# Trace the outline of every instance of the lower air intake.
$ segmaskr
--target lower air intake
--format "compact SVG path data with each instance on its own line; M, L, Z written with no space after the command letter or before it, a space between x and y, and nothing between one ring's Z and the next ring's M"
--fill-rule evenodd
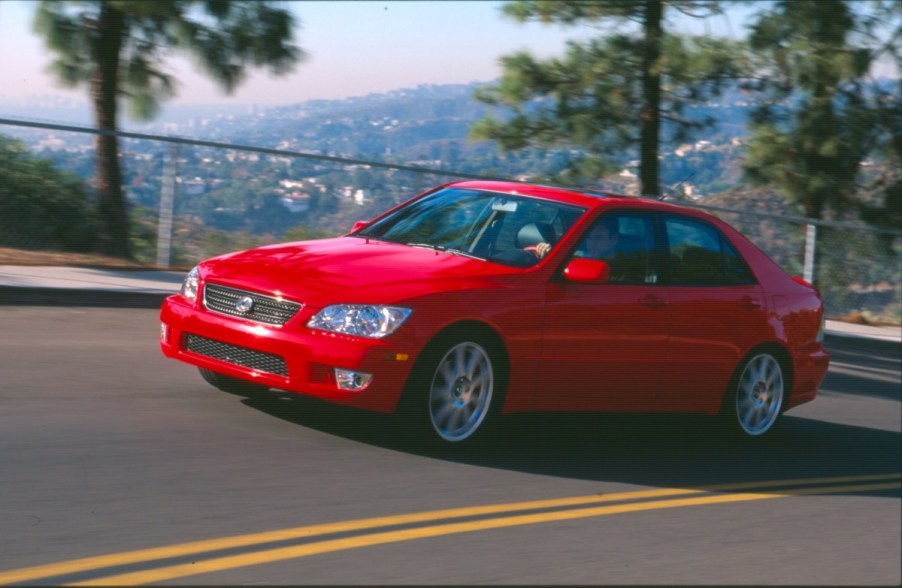
M262 352L194 335L189 333L186 338L185 349L192 353L258 371L288 377L288 372L287 366L283 358L277 355Z

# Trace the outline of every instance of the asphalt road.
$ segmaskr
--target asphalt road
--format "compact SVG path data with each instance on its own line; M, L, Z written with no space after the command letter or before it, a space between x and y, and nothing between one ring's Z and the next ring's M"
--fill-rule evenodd
M503 434L492 448L466 452L427 453L396 440L392 418L339 409L310 399L279 393L251 399L219 392L204 383L193 368L162 358L157 347L157 314L153 310L0 306L0 584L126 583L197 584L760 584L899 585L902 547L900 345L841 338L829 339L832 367L818 400L789 412L772 436L753 443L724 439L708 418L673 416L526 415L506 418Z

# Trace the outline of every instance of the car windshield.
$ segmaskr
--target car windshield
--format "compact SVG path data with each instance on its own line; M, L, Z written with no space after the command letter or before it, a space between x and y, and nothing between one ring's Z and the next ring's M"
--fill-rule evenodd
M585 212L584 208L541 199L479 190L449 187L416 200L358 232L354 236L435 249L517 267L528 267L535 264L539 258L533 251L539 243L546 242L554 246L564 234Z

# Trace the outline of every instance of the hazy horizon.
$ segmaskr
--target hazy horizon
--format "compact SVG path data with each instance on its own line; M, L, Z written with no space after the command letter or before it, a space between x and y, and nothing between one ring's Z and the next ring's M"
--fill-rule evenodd
M488 83L501 77L500 57L524 50L543 58L563 54L569 40L585 40L615 27L564 26L519 23L500 14L504 1L478 2L445 1L329 1L284 3L301 22L295 40L308 56L289 75L279 78L254 70L232 95L226 95L182 57L167 58L168 71L177 79L177 96L163 104L163 117L182 108L214 108L236 112L257 107L285 106L320 99L328 100L367 96L426 85ZM0 72L0 116L13 117L42 104L64 116L88 103L86 88L62 89L45 70L53 58L31 26L38 3L19 0L0 0L0 54L16 58L6 60ZM742 36L747 19L764 6L764 2L725 6L726 14L706 20L679 17L676 11L669 12L676 27L687 34ZM895 80L900 73L894 70L887 75ZM126 115L121 122L132 124Z
M502 55L524 49L544 56L562 52L568 39L585 37L588 33L580 28L519 24L500 15L501 2L289 2L285 4L301 22L295 40L307 55L288 76L276 77L255 69L230 97L197 71L189 61L176 55L167 60L169 72L178 79L177 94L172 103L200 104L229 103L285 104L315 99L337 99L425 84L467 83L494 79L502 72L497 62ZM7 60L0 72L0 101L9 102L39 95L84 96L86 90L61 88L45 70L53 58L31 26L37 3L18 0L0 0L0 54L17 56Z

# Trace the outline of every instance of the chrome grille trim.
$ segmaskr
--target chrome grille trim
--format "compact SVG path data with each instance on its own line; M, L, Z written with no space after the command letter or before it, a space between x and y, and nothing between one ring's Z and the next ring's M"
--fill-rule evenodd
M207 283L204 288L204 306L210 311L272 325L282 325L289 321L304 305L248 291L241 290L220 285ZM243 313L236 309L236 303L244 297L248 297L253 300L253 306L250 311Z
M262 372L288 377L288 370L284 359L277 355L263 352L218 341L192 334L187 334L185 338L185 350L195 354Z

